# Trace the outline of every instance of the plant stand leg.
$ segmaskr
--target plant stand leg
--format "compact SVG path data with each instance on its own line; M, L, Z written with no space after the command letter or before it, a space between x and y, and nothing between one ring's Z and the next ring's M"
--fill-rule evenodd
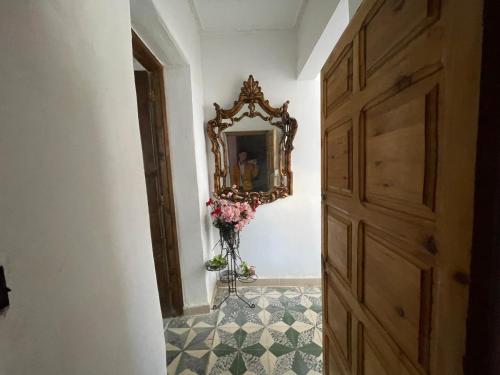
M230 297L230 293L228 293L220 303L216 304L213 305L213 310L219 309L222 304Z
M237 298L244 302L249 308L255 308L255 304L248 301L243 297L238 294L236 288L234 294L235 294Z
M242 296L238 295L237 287L238 275L236 269L236 255L234 249L229 249L228 254L229 258L227 274L228 280L228 292L224 298L220 303L214 305L213 308L215 310L221 307L222 304L233 294L239 299L245 303L249 308L255 308L255 304L248 301Z

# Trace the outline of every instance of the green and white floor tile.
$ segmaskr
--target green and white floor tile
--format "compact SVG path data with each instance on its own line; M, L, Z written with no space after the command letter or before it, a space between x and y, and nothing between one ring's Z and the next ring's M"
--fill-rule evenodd
M212 375L227 374L237 375L246 374L305 374L309 375L322 373L322 320L321 290L317 288L277 287L240 287L237 291L248 300L256 304L256 308L248 308L243 302L232 296L217 310L205 315L175 318L166 321L165 334L167 349L168 374L208 374ZM225 289L220 289L217 294L216 301L224 297Z

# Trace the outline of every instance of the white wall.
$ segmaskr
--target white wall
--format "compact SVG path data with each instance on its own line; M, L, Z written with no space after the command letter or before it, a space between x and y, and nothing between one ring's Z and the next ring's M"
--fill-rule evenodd
M134 29L148 45L165 66L167 109L174 196L175 201L181 271L185 307L207 305L212 296L214 280L212 275L206 273L203 264L209 255L210 229L207 220L205 203L209 196L205 139L203 124L203 84L202 80L200 39L196 21L188 2L183 0L131 0L132 22Z
M339 2L343 1L347 2L347 0L315 0L306 2L304 8L302 16L298 25L297 26L297 72L299 76L310 58L317 43L324 31L326 26L332 17L337 7Z
M189 64L191 81L192 109L191 137L193 137L196 174L196 181L195 188L197 192L196 196L186 196L186 199L194 200L197 207L193 212L193 220L187 223L190 227L186 227L186 236L193 237L193 230L200 231L201 238L199 244L191 246L190 254L196 253L195 256L186 255L183 264L190 269L183 273L183 283L191 278L197 280L197 287L184 291L185 303L187 307L205 305L211 301L215 283L214 275L205 271L204 263L210 256L210 248L212 241L211 234L205 203L210 195L208 180L206 144L204 127L203 102L203 78L202 73L200 35L197 22L194 15L194 10L186 0L156 0L160 15L164 20L174 38L183 52ZM177 175L184 173L191 165L179 157L176 164ZM167 91L167 100L172 100L173 96L177 95L176 91L171 90L170 95ZM181 148L185 148L185 144L179 139L177 145L179 153ZM170 112L174 111L175 107L170 103ZM180 112L177 116L186 116L186 112ZM185 186L180 189L188 189L191 187ZM198 281L203 281L203 285ZM175 148L172 152L176 152Z
M0 2L0 153L0 263L5 265L9 285L12 289L10 310L0 320L0 375L52 375L165 374L165 348L149 231L148 215L132 68L129 5L127 0L89 1L24 0Z
M298 79L313 79L317 77L330 54L349 22L349 0L334 1L326 0L317 0L306 3L303 16L297 28L298 53L297 66L297 71Z
M316 0L306 2L302 16L296 28L297 36L297 77L302 80L313 79L317 77L334 47L352 18L355 14L362 0Z
M295 148L292 154L292 169L294 173L294 195L260 207L257 212L255 220L244 229L241 235L241 256L257 267L258 276L265 278L287 278L320 277L320 91L319 80L307 81L296 81L296 33L288 31L272 31L265 32L222 34L202 34L202 53L205 99L205 123L215 115L212 103L216 102L222 106L229 107L237 97L243 82L251 73L259 81L266 97L273 106L280 106L285 100L290 100L289 113L297 119L299 127L294 143ZM209 174L212 180L213 169Z

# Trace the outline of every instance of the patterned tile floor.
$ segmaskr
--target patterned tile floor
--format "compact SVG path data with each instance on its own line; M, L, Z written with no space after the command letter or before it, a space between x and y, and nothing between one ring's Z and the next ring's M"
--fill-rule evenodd
M234 297L229 298L219 309L208 314L189 317L179 317L165 321L165 336L167 348L168 374L231 374L235 375L246 374L322 374L322 320L321 290L317 288L277 287L240 287L238 293L257 305L253 310ZM217 292L216 302L222 300L227 290L221 289Z

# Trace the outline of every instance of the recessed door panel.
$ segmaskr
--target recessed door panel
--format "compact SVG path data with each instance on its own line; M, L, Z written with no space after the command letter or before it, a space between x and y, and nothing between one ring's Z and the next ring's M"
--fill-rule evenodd
M324 103L324 109L325 113L331 112L335 107L344 102L352 91L352 45L348 45L345 49L337 61L323 77L323 86L326 100Z
M363 299L362 303L368 311L382 326L396 343L415 363L421 363L424 368L427 364L426 351L429 344L426 331L430 326L430 305L432 289L432 271L423 265L411 260L406 254L406 250L387 240L388 236L381 232L377 232L365 226L363 242L363 273L362 277Z
M335 334L332 338L337 346L347 367L351 367L351 324L352 324L350 311L347 309L346 305L336 293L331 284L332 283L327 283L327 287L324 292L328 303L326 311L326 321L327 329L331 330Z
M352 255L352 227L349 220L333 212L329 212L327 219L328 234L327 243L327 250L326 261L334 267L334 268L348 285L351 281L351 272L352 263L351 259Z
M435 192L437 167L438 99L439 88L436 84L429 89L423 85L424 89L411 86L406 90L364 110L361 116L361 171L364 184L362 188L364 200L388 208L411 214L432 218L435 206Z
M362 31L364 44L360 47L364 48L365 61L364 62L367 70L366 75L368 76L385 63L388 58L396 54L411 43L413 38L417 36L439 18L439 0L420 0L416 1L394 0L383 0L375 2L366 20Z
M352 193L352 161L353 155L352 122L349 121L336 125L326 131L326 158L328 159L327 174L327 188L329 191L348 195Z
M406 0L364 0L323 67L322 74L322 209L324 304L325 369L327 373L355 375L463 375L462 362L464 357L468 287L467 282L472 244L473 205L481 54L481 19L482 1Z
M358 344L359 348L358 359L358 375L389 375L393 374L404 375L414 374L403 365L396 354L382 347L375 344L372 339L368 336L366 328L360 324L359 329L359 333Z

